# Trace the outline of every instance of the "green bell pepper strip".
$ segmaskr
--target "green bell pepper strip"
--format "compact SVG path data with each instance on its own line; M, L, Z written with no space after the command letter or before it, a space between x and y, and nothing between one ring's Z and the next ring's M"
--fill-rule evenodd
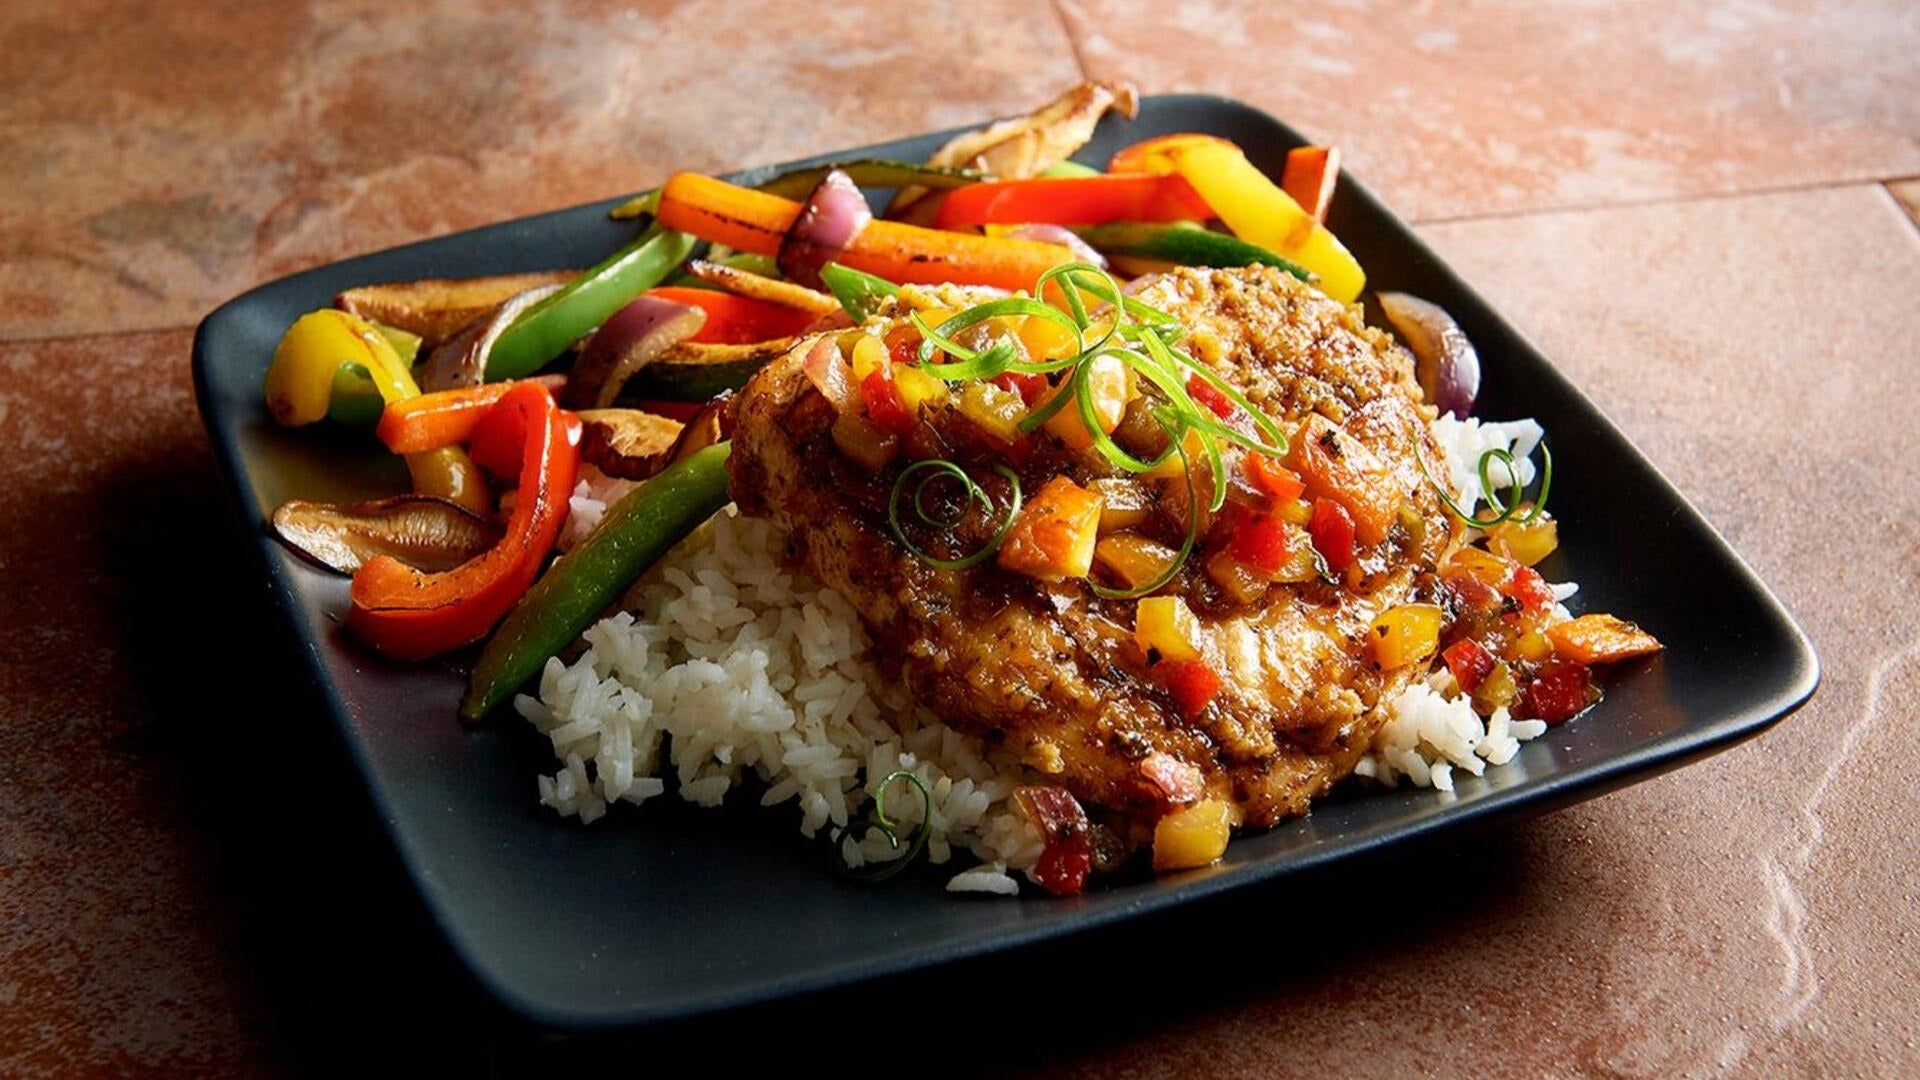
M1089 245L1104 253L1142 257L1188 266L1230 268L1258 264L1273 266L1304 281L1313 280L1308 271L1265 248L1233 236L1188 223L1161 224L1136 222L1122 222L1081 228L1075 230Z
M647 289L657 285L685 261L697 240L691 236L654 225L650 225L631 243L565 287L525 311L497 339L486 362L486 378L491 381L529 376L595 329Z
M364 365L348 362L341 365L334 374L328 412L330 421L349 427L370 428L377 422L385 406L385 400ZM401 362L411 368L417 358L422 341L420 337L407 331L376 322L371 323L393 347Z
M729 502L727 460L731 443L721 442L702 449L662 470L611 507L597 529L557 562L533 585L488 641L474 669L459 713L468 720L478 720L539 674L546 662L576 640L643 571Z
M899 286L880 277L850 268L836 262L827 262L819 272L822 281L847 313L857 323L863 323L874 311L881 300L898 294Z

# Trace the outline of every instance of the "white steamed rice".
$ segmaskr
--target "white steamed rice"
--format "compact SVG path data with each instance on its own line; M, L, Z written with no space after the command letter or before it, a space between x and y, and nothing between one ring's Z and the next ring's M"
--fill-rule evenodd
M1032 869L1043 841L1010 800L1014 789L1037 779L1009 757L945 726L881 675L856 612L841 595L779 566L780 540L769 522L736 516L729 508L678 546L632 588L621 610L585 632L586 650L572 664L549 660L536 696L518 696L515 707L551 741L560 769L537 779L540 803L590 824L617 802L640 803L665 792L664 776L672 770L680 799L712 808L743 784L758 792L761 805L793 804L804 836L847 825L886 777L903 768L920 778L933 798L927 858L941 866L963 851L979 861L950 878L949 891L1018 895L1015 873ZM1391 787L1403 782L1452 792L1456 769L1477 776L1514 758L1522 742L1545 733L1543 721L1513 721L1503 709L1482 721L1443 669L1382 704L1390 715L1354 774ZM1443 417L1433 426L1448 458L1446 470L1465 506L1485 499L1472 464L1489 448L1512 452L1523 484L1532 481L1530 455L1542 432L1531 419L1492 425ZM573 494L563 549L579 542L632 485L588 469ZM909 783L895 782L886 805L906 836L922 823L922 803ZM896 857L883 836L872 834L841 845L850 865ZM1577 588L1555 585L1558 601Z

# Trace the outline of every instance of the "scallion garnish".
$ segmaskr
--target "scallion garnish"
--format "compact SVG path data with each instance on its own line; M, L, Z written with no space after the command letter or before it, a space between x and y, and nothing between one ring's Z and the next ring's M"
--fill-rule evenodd
M1096 451L1116 469L1136 475L1159 469L1177 454L1183 463L1190 504L1188 527L1177 557L1158 579L1139 589L1117 590L1092 583L1098 595L1123 598L1148 595L1172 580L1196 546L1202 517L1187 439L1192 434L1214 477L1225 478L1224 444L1234 444L1249 452L1284 457L1289 442L1279 426L1239 390L1178 346L1185 330L1175 317L1124 293L1114 276L1086 262L1055 266L1036 281L1035 296L995 299L964 309L933 326L916 311L908 316L922 337L917 356L920 370L948 382L991 380L1005 373L1056 376L1053 392L1018 422L1019 431L1031 433L1073 403ZM995 466L1013 485L1012 508L991 544L959 560L937 558L910 542L900 523L900 503L908 497L922 522L938 528L955 528L975 502L992 506L984 492L958 465L941 459L911 463L897 479L889 505L889 522L906 549L932 565L953 569L975 565L991 556L1010 529L1020 504L1017 476L1004 466ZM1147 411L1167 439L1165 449L1151 459L1142 459L1118 444L1097 421L1089 387L1094 361L1108 358L1121 362L1162 400ZM1057 360L1030 361L1007 335L976 349L963 345L956 336L991 320L1012 317L1042 318L1072 332L1074 354ZM1254 435L1223 422L1187 390L1190 377L1204 381L1252 418ZM959 519L936 519L921 502L927 485L940 477L959 481L966 496ZM1224 504L1226 483L1211 484L1208 509L1217 512ZM1065 309L1042 301L1054 289ZM928 472L908 495L909 477ZM1098 318L1088 298L1105 307Z
M875 790L873 815L867 820L831 830L829 838L834 855L844 873L865 883L876 884L894 877L909 866L926 847L931 831L931 794L924 781L912 771L901 769L890 773ZM900 850L897 822L887 816L885 808L886 791L899 780L907 780L920 792L923 806L920 824L910 840L906 851L898 857L883 862L854 867L846 856L843 845L849 840L873 831L881 832L891 850Z
M1424 476L1448 512L1466 525L1484 530L1509 522L1522 525L1532 524L1544 512L1553 479L1553 461L1550 449L1542 441L1540 448L1542 455L1541 481L1538 496L1524 514L1519 513L1526 500L1515 457L1507 450L1496 448L1485 450L1478 460L1477 469L1482 491L1490 506L1500 506L1499 512L1491 518L1480 518L1469 508L1463 508L1433 476L1416 439L1416 459ZM1497 461L1505 468L1508 482L1496 488L1492 480L1492 464ZM1508 492L1501 502L1496 502L1495 491Z
M893 532L907 550L929 564L943 569L956 570L974 566L993 556L1002 544L1023 503L1019 476L1005 465L996 465L994 469L1008 481L1010 493L1006 515L989 542L970 554L956 559L940 558L929 553L909 539L900 521L900 504L912 477L918 473L927 473L907 497L916 516L925 524L938 529L951 530L959 527L976 501L990 512L993 508L992 500L982 487L958 465L945 459L928 459L910 463L896 479L889 499L888 520ZM927 510L924 500L929 485L943 478L955 480L961 485L965 496L958 513L951 517L939 517Z

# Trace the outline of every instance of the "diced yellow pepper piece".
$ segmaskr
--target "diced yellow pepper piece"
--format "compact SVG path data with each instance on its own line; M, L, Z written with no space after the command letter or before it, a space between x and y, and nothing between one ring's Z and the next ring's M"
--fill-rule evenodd
M1131 396L1127 365L1116 356L1102 354L1087 361L1086 390L1095 420L1103 434L1111 434L1120 424ZM1071 399L1044 422L1044 428L1072 449L1083 449L1092 446L1094 440L1084 420L1077 396ZM1057 388L1054 395L1071 393L1072 380Z
M1020 437L1019 423L1028 412L1018 392L991 383L971 382L961 393L958 406L961 414L994 437L1005 443L1015 443Z
M1535 566L1557 548L1557 522L1543 513L1531 522L1506 521L1488 530L1489 536L1498 544L1503 544L1513 559L1527 566Z
M1041 580L1056 581L1084 578L1090 573L1098 535L1102 499L1065 476L1057 474L1023 505L995 557L1001 568Z
M1156 655L1163 661L1187 661L1200 659L1198 644L1201 630L1197 619L1180 596L1155 596L1140 600L1137 606L1134 633L1136 643L1151 657Z
M950 397L950 391L946 382L912 365L900 364L893 367L891 372L896 391L908 413L917 413L923 410L946 404Z
M1220 859L1227 848L1232 828L1231 804L1221 799L1205 799L1167 815L1156 822L1153 845L1153 867L1157 872L1205 866Z
M898 438L876 427L860 410L849 409L836 416L831 428L831 434L835 443L844 454L871 472L878 472L893 460L898 450Z
M1137 589L1161 577L1176 559L1178 552L1171 547L1133 533L1116 533L1098 538L1094 554L1095 561L1115 576L1129 589Z
M1075 338L1073 333L1060 323L1041 317L1027 316L1020 327L1018 336L1031 361L1044 362L1072 355L1075 350Z
M1104 534L1138 527L1150 519L1155 509L1151 491L1144 485L1129 478L1114 477L1091 480L1089 488L1102 497L1103 503L1100 531Z
M863 334L855 342L851 350L850 360L856 381L863 382L871 374L882 369L891 362L890 354L884 342L876 336L869 334Z
M1553 644L1547 635L1537 630L1533 630L1521 635L1513 644L1513 653L1516 659L1536 663L1543 662L1551 657L1554 651Z
M1381 670L1390 670L1421 661L1431 656L1437 649L1444 618L1443 609L1431 604L1404 604L1387 610L1374 619L1369 630L1368 639L1374 662Z

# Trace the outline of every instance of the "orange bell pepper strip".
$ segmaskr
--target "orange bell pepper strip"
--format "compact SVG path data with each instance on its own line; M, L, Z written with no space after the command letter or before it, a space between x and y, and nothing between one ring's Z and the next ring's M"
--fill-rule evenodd
M1283 171L1281 185L1283 190L1319 222L1324 222L1339 175L1340 157L1337 147L1304 146L1289 150Z
M1059 264L1074 261L1074 253L1065 246L1005 237L989 237L927 228L878 219L866 224L834 261L896 283L936 284L948 282L1030 291L1041 274ZM774 256L803 206L799 203L695 173L680 173L661 187L657 220L665 227L748 252Z
M1131 174L1049 178L977 183L951 191L945 197L934 223L937 228L946 229L992 224L1048 223L1062 225L1097 225L1120 221L1163 222L1209 219L1214 214L1186 179L1176 175Z
M1319 288L1332 298L1349 304L1358 298L1367 280L1357 260L1325 226L1255 166L1233 142L1208 135L1182 134L1163 136L1123 149L1110 162L1111 171L1136 171L1154 174L1176 173L1186 178L1235 237L1268 249L1312 273Z
M700 308L706 312L707 318L701 329L688 340L698 343L721 344L752 344L801 334L816 320L816 315L768 301L710 289L674 286L662 286L649 290L645 295Z
M554 393L564 386L564 377L542 376L533 379L502 382L423 394L387 405L375 427L376 437L396 454L410 455L468 442L481 419L512 389L523 384L539 385Z
M500 422L518 426L523 437L518 496L503 539L486 553L450 571L425 574L387 556L375 557L354 574L347 624L377 651L402 660L424 659L476 641L505 616L534 581L564 522L580 459L574 431L544 385L524 381L513 385L490 406L503 414Z

